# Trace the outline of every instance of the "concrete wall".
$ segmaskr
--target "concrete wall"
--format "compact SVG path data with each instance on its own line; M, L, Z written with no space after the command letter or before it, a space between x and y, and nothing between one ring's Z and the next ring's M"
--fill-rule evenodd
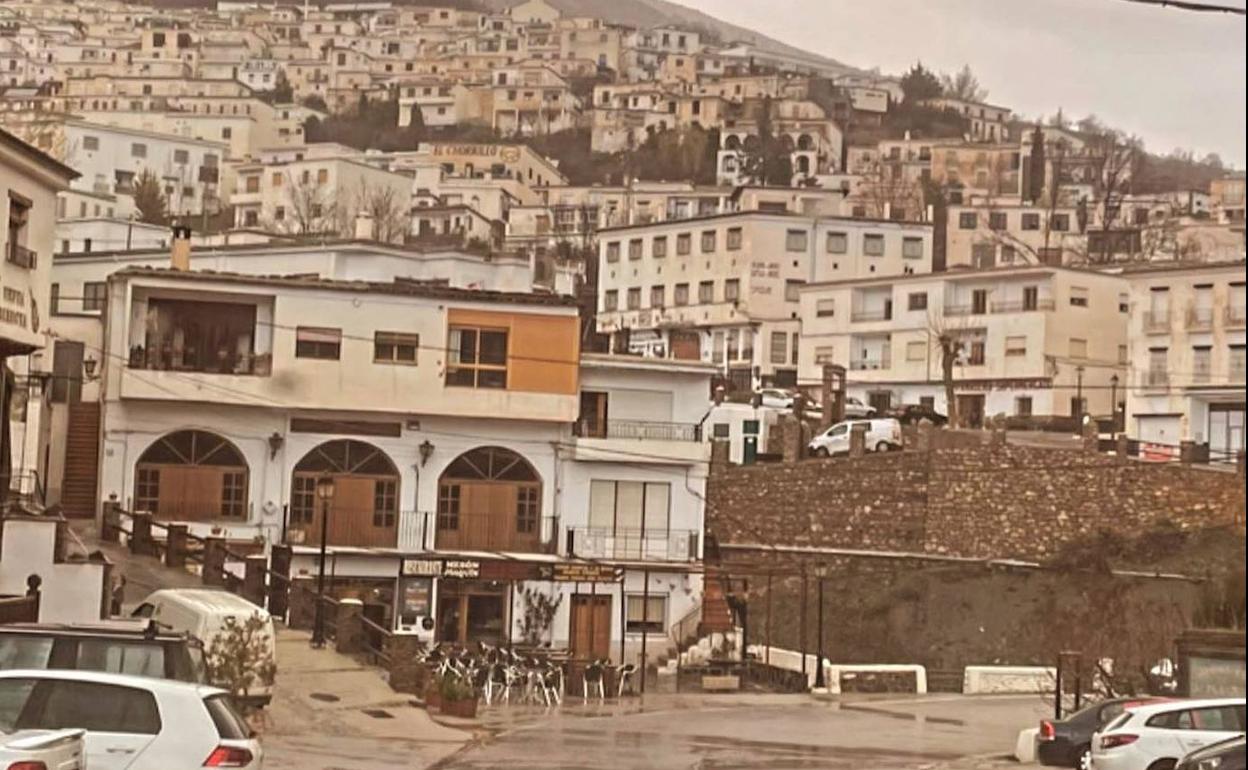
M57 562L54 557L58 519L41 517L37 518L7 518L2 523L3 531L0 540L0 594L21 595L26 593L28 575L37 574L42 578L39 622L64 623L85 623L101 620L110 566L105 562L69 561Z

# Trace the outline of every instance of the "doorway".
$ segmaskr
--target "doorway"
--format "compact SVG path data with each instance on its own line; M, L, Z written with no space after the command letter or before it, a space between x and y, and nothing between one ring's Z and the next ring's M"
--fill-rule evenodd
M570 617L570 631L569 638L572 657L576 660L593 660L610 658L611 614L612 601L610 595L574 594L572 598Z
M983 428L985 408L985 396L981 394L974 395L957 395L957 400L959 421L961 427L972 428Z
M489 581L461 581L441 580L438 608L438 641L453 644L463 644L479 641L495 646L507 642L506 587Z

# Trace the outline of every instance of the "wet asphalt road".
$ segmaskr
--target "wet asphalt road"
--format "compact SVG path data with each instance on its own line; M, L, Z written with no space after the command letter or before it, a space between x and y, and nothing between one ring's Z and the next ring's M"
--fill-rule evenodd
M1000 758L1010 751L1019 728L1035 723L1045 707L1038 697L978 699L925 699L844 704L818 703L808 699L780 697L754 698L716 705L677 699L597 716L593 706L570 708L512 726L496 710L485 718L496 732L436 766L440 770L764 770L840 770L859 767L883 770L977 770L1011 766Z

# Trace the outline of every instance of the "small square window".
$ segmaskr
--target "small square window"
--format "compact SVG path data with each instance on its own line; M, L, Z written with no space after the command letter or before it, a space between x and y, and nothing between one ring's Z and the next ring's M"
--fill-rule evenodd
M903 238L903 244L902 257L910 259L920 259L924 257L923 238L908 237Z
M662 258L666 257L667 251L667 237L655 237L652 242L652 258Z
M828 232L826 242L826 249L828 253L837 254L845 254L848 250L848 238L846 233L842 232Z
M727 249L733 251L738 250L742 247L743 237L743 233L742 228L737 227L727 229L727 236L726 241Z
M963 212L959 214L959 229L972 230L977 228L978 224L978 216L976 212Z
M707 253L714 252L716 248L716 231L711 230L701 232L701 238L700 245L702 253Z
M791 252L805 252L807 249L807 231L803 230L790 229L786 231L786 251Z
M885 252L885 240L883 235L879 234L868 234L864 235L863 248L863 253L868 256L883 256Z
M341 330L334 328L306 327L298 327L296 331L296 347L295 354L297 358L305 358L327 360L339 360L341 350Z
M923 292L908 294L907 303L908 310L913 311L926 310L928 307L928 294Z
M1021 226L1024 231L1034 231L1040 229L1040 215L1037 213L1023 213L1021 219Z

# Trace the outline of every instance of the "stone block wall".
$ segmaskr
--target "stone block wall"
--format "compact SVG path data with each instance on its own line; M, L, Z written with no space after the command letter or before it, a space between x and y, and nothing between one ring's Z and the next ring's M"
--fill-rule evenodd
M1164 524L1187 530L1240 524L1244 521L1244 483L1241 475L1200 466L1122 462L1112 456L1075 449L1052 449L982 442L937 440L932 450L749 466L715 465L708 488L707 529L719 544L756 544L896 551L982 558L1014 558L1043 560L1056 554L1064 545L1103 531L1132 535Z

